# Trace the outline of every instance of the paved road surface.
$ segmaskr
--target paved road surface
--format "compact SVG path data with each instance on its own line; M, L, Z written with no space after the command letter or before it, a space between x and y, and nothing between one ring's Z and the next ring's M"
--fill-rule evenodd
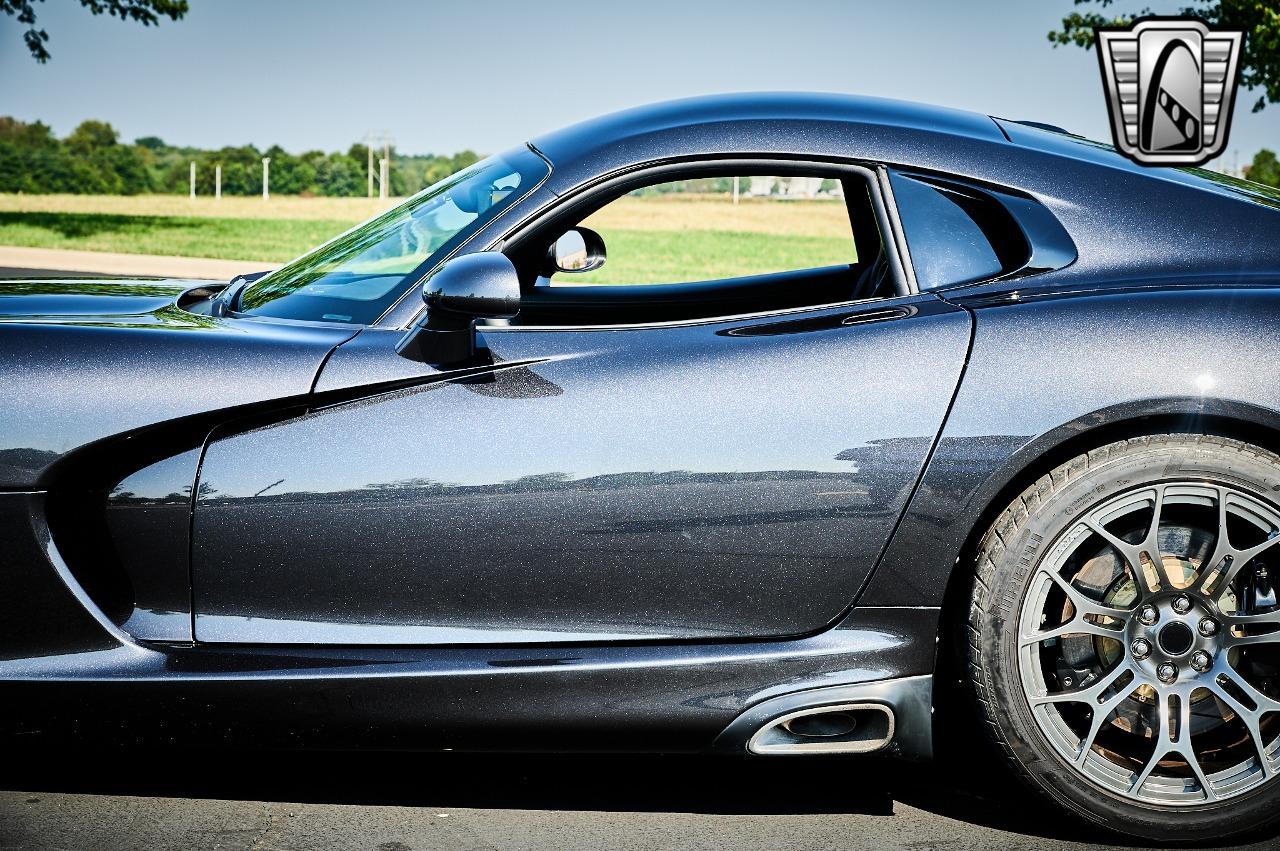
M7 278L32 277L49 278L66 277L84 277L87 273L64 270L54 270L8 267L0 266L0 279Z
M21 270L73 270L79 275L142 276L227 280L238 274L271 268L275 264L245 260L225 260L168 256L126 254L72 250L0 246L0 269ZM41 271L37 274L49 274Z
M934 769L873 760L753 760L681 757L578 757L372 754L320 755L167 752L65 759L57 756L6 760L0 769L0 796L0 849L300 849L366 849L370 851L508 848L566 851L605 848L897 849L962 851L993 848L1044 851L1124 846L1049 809L1009 793L1007 777L992 765L957 780ZM1274 841L1247 847L1275 848Z

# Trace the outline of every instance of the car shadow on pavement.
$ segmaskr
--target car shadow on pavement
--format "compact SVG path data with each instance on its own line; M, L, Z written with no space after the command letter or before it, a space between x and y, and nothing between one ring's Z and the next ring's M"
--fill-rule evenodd
M911 764L876 758L769 759L720 756L415 754L375 752L345 753L151 750L67 754L23 753L0 766L0 790L310 803L495 809L685 813L720 815L771 815L858 814L893 818L896 803L987 828L1046 839L1105 845L1123 844L1116 837L1084 824L1023 793L1000 765L989 764L981 771L954 771L937 764Z

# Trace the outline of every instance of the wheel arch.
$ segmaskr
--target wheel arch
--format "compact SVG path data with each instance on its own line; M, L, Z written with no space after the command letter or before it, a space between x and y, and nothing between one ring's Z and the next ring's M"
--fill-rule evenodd
M965 734L979 721L966 687L966 619L973 588L973 559L983 536L1009 504L1038 478L1076 457L1119 440L1162 434L1202 434L1242 440L1280 455L1280 410L1220 398L1161 398L1145 403L1126 403L1087 413L1029 440L992 472L974 494L971 521L945 578L938 621L934 662L934 742L942 759L965 759L968 754Z
M970 566L981 539L1003 510L1034 481L1069 460L1115 441L1164 434L1191 434L1233 438L1280 454L1280 411L1241 401L1209 398L1173 397L1113 406L1088 413L1041 434L1019 448L981 484L971 501L970 523L945 581L940 610L935 661L935 709L940 721L947 721L946 715L965 705L964 699L954 703L958 689L948 688L964 678L965 619L974 577ZM946 734L935 735L936 742Z

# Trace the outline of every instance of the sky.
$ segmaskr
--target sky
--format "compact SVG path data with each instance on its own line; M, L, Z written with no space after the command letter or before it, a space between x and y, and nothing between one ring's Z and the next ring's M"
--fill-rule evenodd
M88 117L110 121L125 140L155 135L172 144L205 147L281 144L286 150L344 150L370 132L390 134L404 153L494 152L592 115L654 101L706 93L763 90L835 91L906 99L1055 124L1096 139L1111 139L1096 56L1090 50L1052 47L1045 36L1073 6L1071 0L786 0L647 0L643 3L568 0L457 2L419 0L193 0L186 19L149 28L92 15L73 0L36 2L39 25L48 31L53 59L42 67L28 56L17 22L0 15L0 115L43 121L63 136ZM1261 146L1280 150L1280 104L1254 115L1252 95L1240 91L1228 148L1217 167L1247 163ZM1149 5L1157 12L1171 12L1184 1L1120 2L1114 8L1127 12Z

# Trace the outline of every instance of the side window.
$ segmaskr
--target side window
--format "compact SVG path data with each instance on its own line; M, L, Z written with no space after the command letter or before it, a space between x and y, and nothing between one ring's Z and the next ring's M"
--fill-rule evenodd
M897 294L898 282L888 262L868 183L861 175L836 172L778 176L724 173L702 164L676 180L630 185L611 196L587 196L560 209L510 252L523 280L521 310L513 325L609 325L710 319L838 304Z
M601 234L607 247L607 262L594 272L552 277L551 285L628 284L677 284L720 280L834 266L848 266L857 262L850 217L840 181L816 176L784 177L744 175L670 181L637 189L603 207L579 223Z
M980 280L998 275L1005 269L1000 254L988 236L992 229L989 223L1008 214L996 209L997 202L972 195L942 183L935 183L891 172L891 183L895 201L905 234L911 260L920 290Z

